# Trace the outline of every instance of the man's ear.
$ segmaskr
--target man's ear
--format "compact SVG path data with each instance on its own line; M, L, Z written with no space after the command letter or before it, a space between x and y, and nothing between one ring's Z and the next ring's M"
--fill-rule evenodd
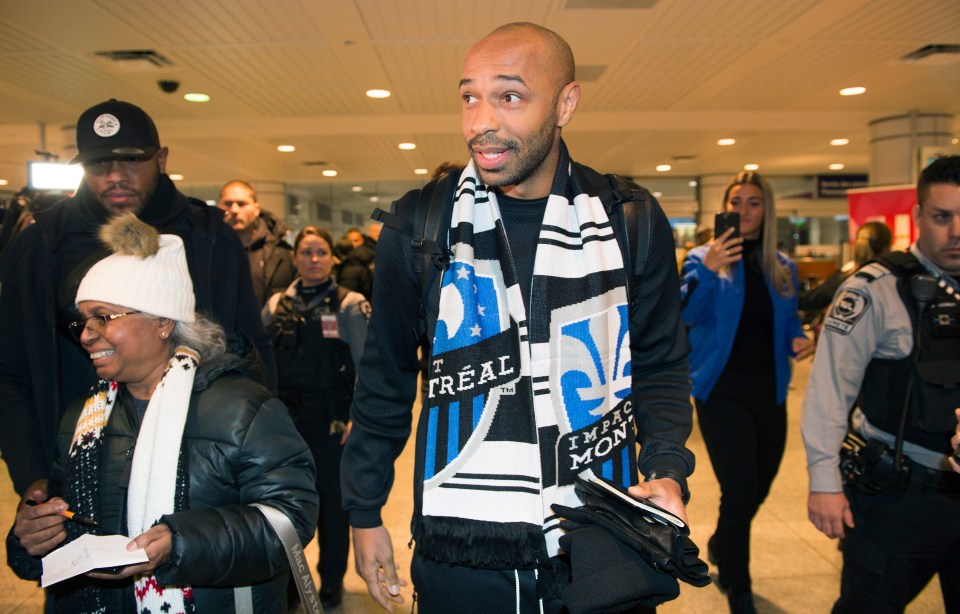
M570 122L574 115L580 99L580 83L573 81L564 86L561 91L557 101L557 127L564 127Z
M160 174L166 174L166 164L168 153L169 151L167 147L161 147L157 152L158 167Z

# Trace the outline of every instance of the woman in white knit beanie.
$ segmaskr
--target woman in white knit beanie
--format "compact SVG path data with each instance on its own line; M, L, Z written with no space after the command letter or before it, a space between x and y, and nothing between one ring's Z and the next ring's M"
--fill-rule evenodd
M284 612L288 566L284 550L263 514L251 504L264 504L281 512L292 523L302 545L310 540L316 527L317 505L312 457L282 404L246 375L253 359L226 353L223 328L195 310L194 294L183 241L175 235L158 235L156 230L131 216L111 220L100 235L114 253L94 265L80 283L76 300L80 318L69 326L89 357L99 379L87 396L70 406L61 424L57 461L50 482L50 498L42 505L27 507L18 512L12 540L8 540L8 559L19 576L36 580L41 575L40 557L85 534L132 536L127 550L143 549L149 561L112 570L97 570L53 585L47 594L59 612L97 611L210 612L235 611L241 603L257 612ZM68 509L91 522L70 522L59 514Z

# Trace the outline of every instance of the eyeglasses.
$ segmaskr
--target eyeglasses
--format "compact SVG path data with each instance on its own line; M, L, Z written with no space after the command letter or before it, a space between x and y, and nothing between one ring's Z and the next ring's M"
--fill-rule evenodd
M75 340L80 341L82 334L88 327L95 332L100 333L108 322L127 316L142 313L139 311L129 311L129 312L110 314L99 314L80 319L69 323L68 327Z

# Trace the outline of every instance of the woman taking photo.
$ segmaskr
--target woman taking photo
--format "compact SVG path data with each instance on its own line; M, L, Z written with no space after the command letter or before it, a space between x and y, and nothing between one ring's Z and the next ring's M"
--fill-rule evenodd
M331 275L334 264L332 238L326 230L308 225L297 235L294 245L294 263L299 276L284 292L272 295L263 312L264 322L273 335L277 360L280 397L290 409L295 425L309 445L317 466L317 489L320 494L320 515L318 523L320 554L318 569L321 581L320 599L324 608L332 608L340 604L349 548L349 528L347 515L342 508L340 492L340 458L349 430L349 413L356 373L366 338L369 304L363 296L336 284Z
M719 569L718 586L727 592L731 612L755 612L749 570L750 522L769 491L784 451L787 423L785 406L790 375L789 357L804 358L813 351L813 343L803 333L797 314L797 285L795 264L777 250L776 219L773 196L768 183L755 172L741 172L728 184L724 196L724 211L739 213L739 237L734 238L735 228L728 229L710 244L691 249L683 263L682 316L690 330L692 389L700 427L721 491L718 526L708 543L708 557Z
M109 222L101 236L114 253L94 265L82 280L75 298L80 317L69 328L89 355L99 379L86 398L74 403L64 415L58 438L58 453L50 481L50 500L20 510L7 544L9 564L21 578L39 579L42 556L86 533L129 535L150 560L121 568L119 573L90 572L53 585L47 593L56 612L233 612L242 598L254 611L286 613L285 596L289 567L285 551L259 505L271 507L292 524L302 544L312 538L317 510L313 462L285 407L245 374L254 365L249 358L225 353L225 334L220 325L195 312L194 294L183 244L179 236L162 235L130 215ZM58 514L66 508L97 523L98 527L67 521Z

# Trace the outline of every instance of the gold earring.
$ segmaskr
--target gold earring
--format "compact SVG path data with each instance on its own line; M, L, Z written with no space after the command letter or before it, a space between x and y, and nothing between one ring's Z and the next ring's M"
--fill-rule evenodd
M160 337L163 339L167 339L169 335L169 333L165 331L161 331L160 333Z

